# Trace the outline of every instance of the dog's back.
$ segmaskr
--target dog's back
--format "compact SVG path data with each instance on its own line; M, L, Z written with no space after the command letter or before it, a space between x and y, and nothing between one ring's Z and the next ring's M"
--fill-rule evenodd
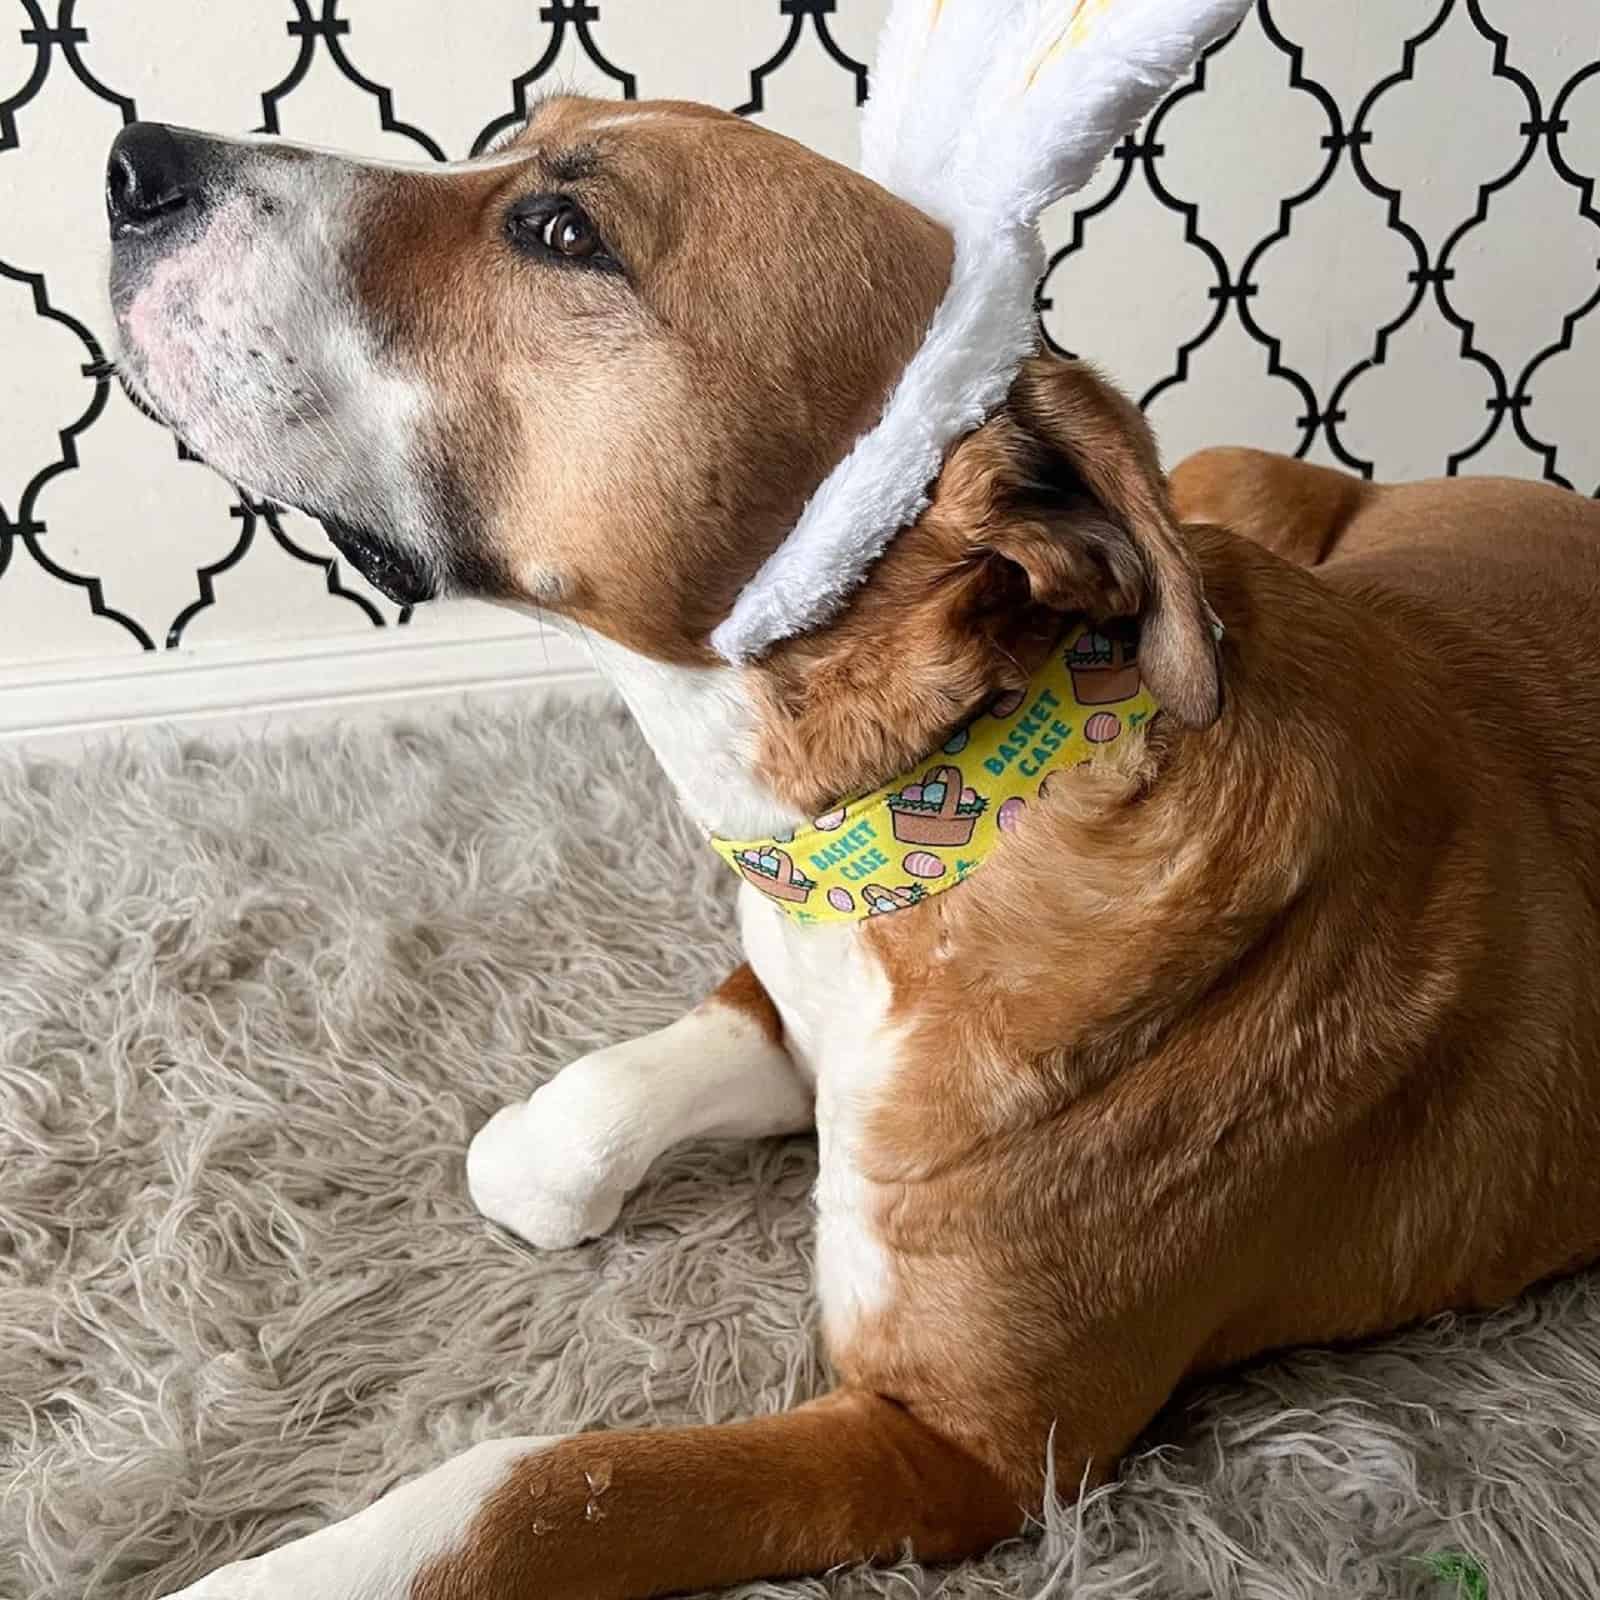
M1436 657L1446 677L1446 691L1481 731L1486 761L1497 755L1542 793L1555 834L1571 839L1569 867L1584 872L1600 847L1600 660L1595 638L1600 612L1600 502L1544 484L1509 478L1454 478L1390 485L1368 484L1345 473L1253 449L1215 449L1187 458L1171 475L1172 496L1182 520L1218 523L1299 564L1315 566L1322 581L1393 622Z

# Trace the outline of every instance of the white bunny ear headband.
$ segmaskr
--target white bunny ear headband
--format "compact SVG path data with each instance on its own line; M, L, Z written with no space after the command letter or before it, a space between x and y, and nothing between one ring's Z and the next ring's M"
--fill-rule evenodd
M903 372L879 419L819 486L788 536L747 585L711 640L729 662L750 661L781 639L821 626L835 615L895 534L920 516L949 447L984 421L1003 401L1019 368L1037 344L1034 292L1045 262L1037 222L1046 205L1081 188L1115 144L1193 64L1204 47L1241 19L1252 0L894 0L880 40L863 129L863 172L952 230L955 248L951 281L921 346Z

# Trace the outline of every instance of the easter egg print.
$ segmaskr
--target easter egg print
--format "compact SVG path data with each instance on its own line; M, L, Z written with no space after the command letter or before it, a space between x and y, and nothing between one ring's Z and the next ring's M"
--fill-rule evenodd
M1013 796L1002 803L997 812L996 819L998 825L1003 831L1011 832L1016 830L1026 809L1025 802L1021 796Z
M968 730L962 729L955 734L942 746L944 753L953 755L962 751L968 743L969 739Z
M840 807L815 818L814 823L816 828L821 831L833 831L840 827L846 815L845 808Z
M1105 743L1115 739L1121 731L1120 719L1112 712L1100 712L1088 718L1084 725L1083 734L1088 741L1096 744Z
M912 851L905 856L903 862L904 870L913 877L932 879L944 875L946 868L944 862L936 855L928 851Z
M1024 691L1020 690L1002 692L988 707L990 716L998 718L1008 717L1020 707L1024 698Z
M854 903L851 893L842 887L835 887L828 891L827 898L831 907L840 912L848 912L853 909Z

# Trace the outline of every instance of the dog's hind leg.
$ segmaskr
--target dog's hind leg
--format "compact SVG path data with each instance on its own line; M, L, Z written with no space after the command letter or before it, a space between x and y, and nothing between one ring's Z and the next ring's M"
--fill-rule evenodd
M581 1057L523 1101L498 1111L473 1139L467 1158L468 1187L479 1211L541 1248L562 1249L606 1231L655 1158L676 1144L697 1137L759 1138L798 1131L812 1124L812 1091L784 1049L777 1012L748 965L741 967L700 1005L667 1029Z
M990 1470L921 1423L902 1407L866 1391L846 1389L786 1413L727 1425L496 1441L481 1445L387 1495L365 1511L275 1552L222 1569L183 1592L181 1600L546 1600L633 1600L749 1580L821 1571L838 1563L911 1554L929 1561L953 1560L985 1549L1022 1528L1024 1511Z

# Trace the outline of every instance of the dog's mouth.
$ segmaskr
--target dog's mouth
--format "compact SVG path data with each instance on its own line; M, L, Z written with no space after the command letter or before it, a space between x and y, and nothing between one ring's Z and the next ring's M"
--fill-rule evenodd
M434 581L424 564L415 556L401 549L386 537L323 514L319 518L335 547L372 585L393 602L403 605L415 605L433 598L436 592Z
M334 547L370 583L394 603L411 607L435 597L438 589L424 562L386 537L309 507L303 508L322 523ZM188 443L173 422L159 410L122 361L106 361L101 368L106 375L114 375L135 408L170 431L196 460L204 459Z

